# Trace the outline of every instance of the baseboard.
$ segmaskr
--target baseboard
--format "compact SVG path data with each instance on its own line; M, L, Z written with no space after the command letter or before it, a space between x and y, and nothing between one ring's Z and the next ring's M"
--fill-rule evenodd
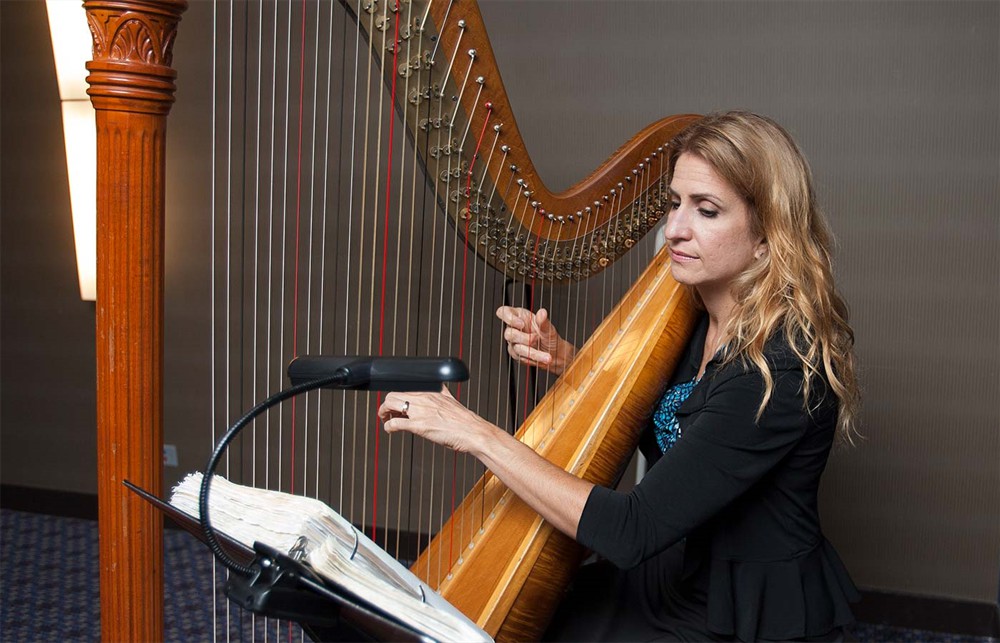
M945 598L913 595L870 590L862 590L862 601L852 607L858 622L979 637L1000 638L1000 607L996 603L964 601Z
M98 516L98 501L96 493L84 493L2 484L0 488L0 508L65 517L96 520Z

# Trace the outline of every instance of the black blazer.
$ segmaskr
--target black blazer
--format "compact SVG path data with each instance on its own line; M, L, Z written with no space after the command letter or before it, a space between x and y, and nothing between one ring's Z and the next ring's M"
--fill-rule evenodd
M742 640L787 639L821 635L854 621L848 604L859 596L836 552L821 534L817 502L818 487L835 434L838 404L822 382L815 383L809 412L803 406L801 365L780 331L766 344L765 355L775 382L772 396L759 421L754 420L764 391L764 380L756 367L735 362L723 366L715 358L676 415L682 433L676 444L661 457L649 430L643 438L643 449L652 464L646 476L629 494L596 487L590 494L578 529L577 540L624 569L638 565L686 538L683 581L692 596L703 596L706 603L706 629L712 633ZM690 343L671 383L690 380L697 374L708 326L704 317Z

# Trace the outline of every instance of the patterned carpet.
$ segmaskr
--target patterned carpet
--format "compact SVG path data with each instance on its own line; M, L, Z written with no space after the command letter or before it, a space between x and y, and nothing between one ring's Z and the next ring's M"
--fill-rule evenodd
M0 514L0 641L97 641L100 637L98 545L96 521L3 510ZM297 626L257 618L226 604L220 590L220 600L215 597L211 555L203 545L185 532L167 529L164 536L164 635L167 641L213 641L213 612L218 614L218 640L277 640L279 627L285 641L289 627L293 628L293 640L300 640ZM223 578L221 572L216 579L220 585Z
M97 524L93 521L6 510L0 510L0 641L94 641L100 638ZM300 640L298 628L287 623L255 618L215 597L211 557L203 545L185 532L166 530L164 538L165 564L164 635L167 641L208 641L213 639L213 612L218 614L218 640L245 641L277 640L279 633L283 640L289 640L288 631L292 628L292 640ZM933 641L963 643L984 643L994 640L862 624L853 629L858 641Z

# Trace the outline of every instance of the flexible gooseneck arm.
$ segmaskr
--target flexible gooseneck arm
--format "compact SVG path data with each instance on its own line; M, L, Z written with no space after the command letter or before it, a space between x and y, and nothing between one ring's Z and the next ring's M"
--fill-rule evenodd
M234 438L254 419L276 405L297 395L325 387L335 387L347 381L348 373L346 369L342 369L330 376L311 380L291 387L269 397L252 408L230 428L217 445L205 468L199 494L199 510L201 527L208 545L216 559L232 572L245 576L254 575L254 570L235 561L223 549L211 524L209 499L210 485L219 461Z

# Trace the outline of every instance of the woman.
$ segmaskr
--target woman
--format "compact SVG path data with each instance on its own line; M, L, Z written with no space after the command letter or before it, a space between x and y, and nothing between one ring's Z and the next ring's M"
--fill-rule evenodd
M669 148L668 183L672 204L664 232L674 278L688 286L705 313L640 443L651 464L646 477L628 494L597 487L550 464L502 430L464 408L448 394L390 394L380 410L387 431L407 431L474 456L553 525L608 560L582 570L549 633L556 638L610 640L838 640L852 617L847 603L858 596L848 574L820 530L817 502L819 480L835 437L849 440L859 404L846 308L833 283L829 249L832 238L815 201L809 168L790 136L773 121L742 111L708 116L681 133ZM574 348L559 337L544 311L500 308L511 357L558 372L572 359Z

